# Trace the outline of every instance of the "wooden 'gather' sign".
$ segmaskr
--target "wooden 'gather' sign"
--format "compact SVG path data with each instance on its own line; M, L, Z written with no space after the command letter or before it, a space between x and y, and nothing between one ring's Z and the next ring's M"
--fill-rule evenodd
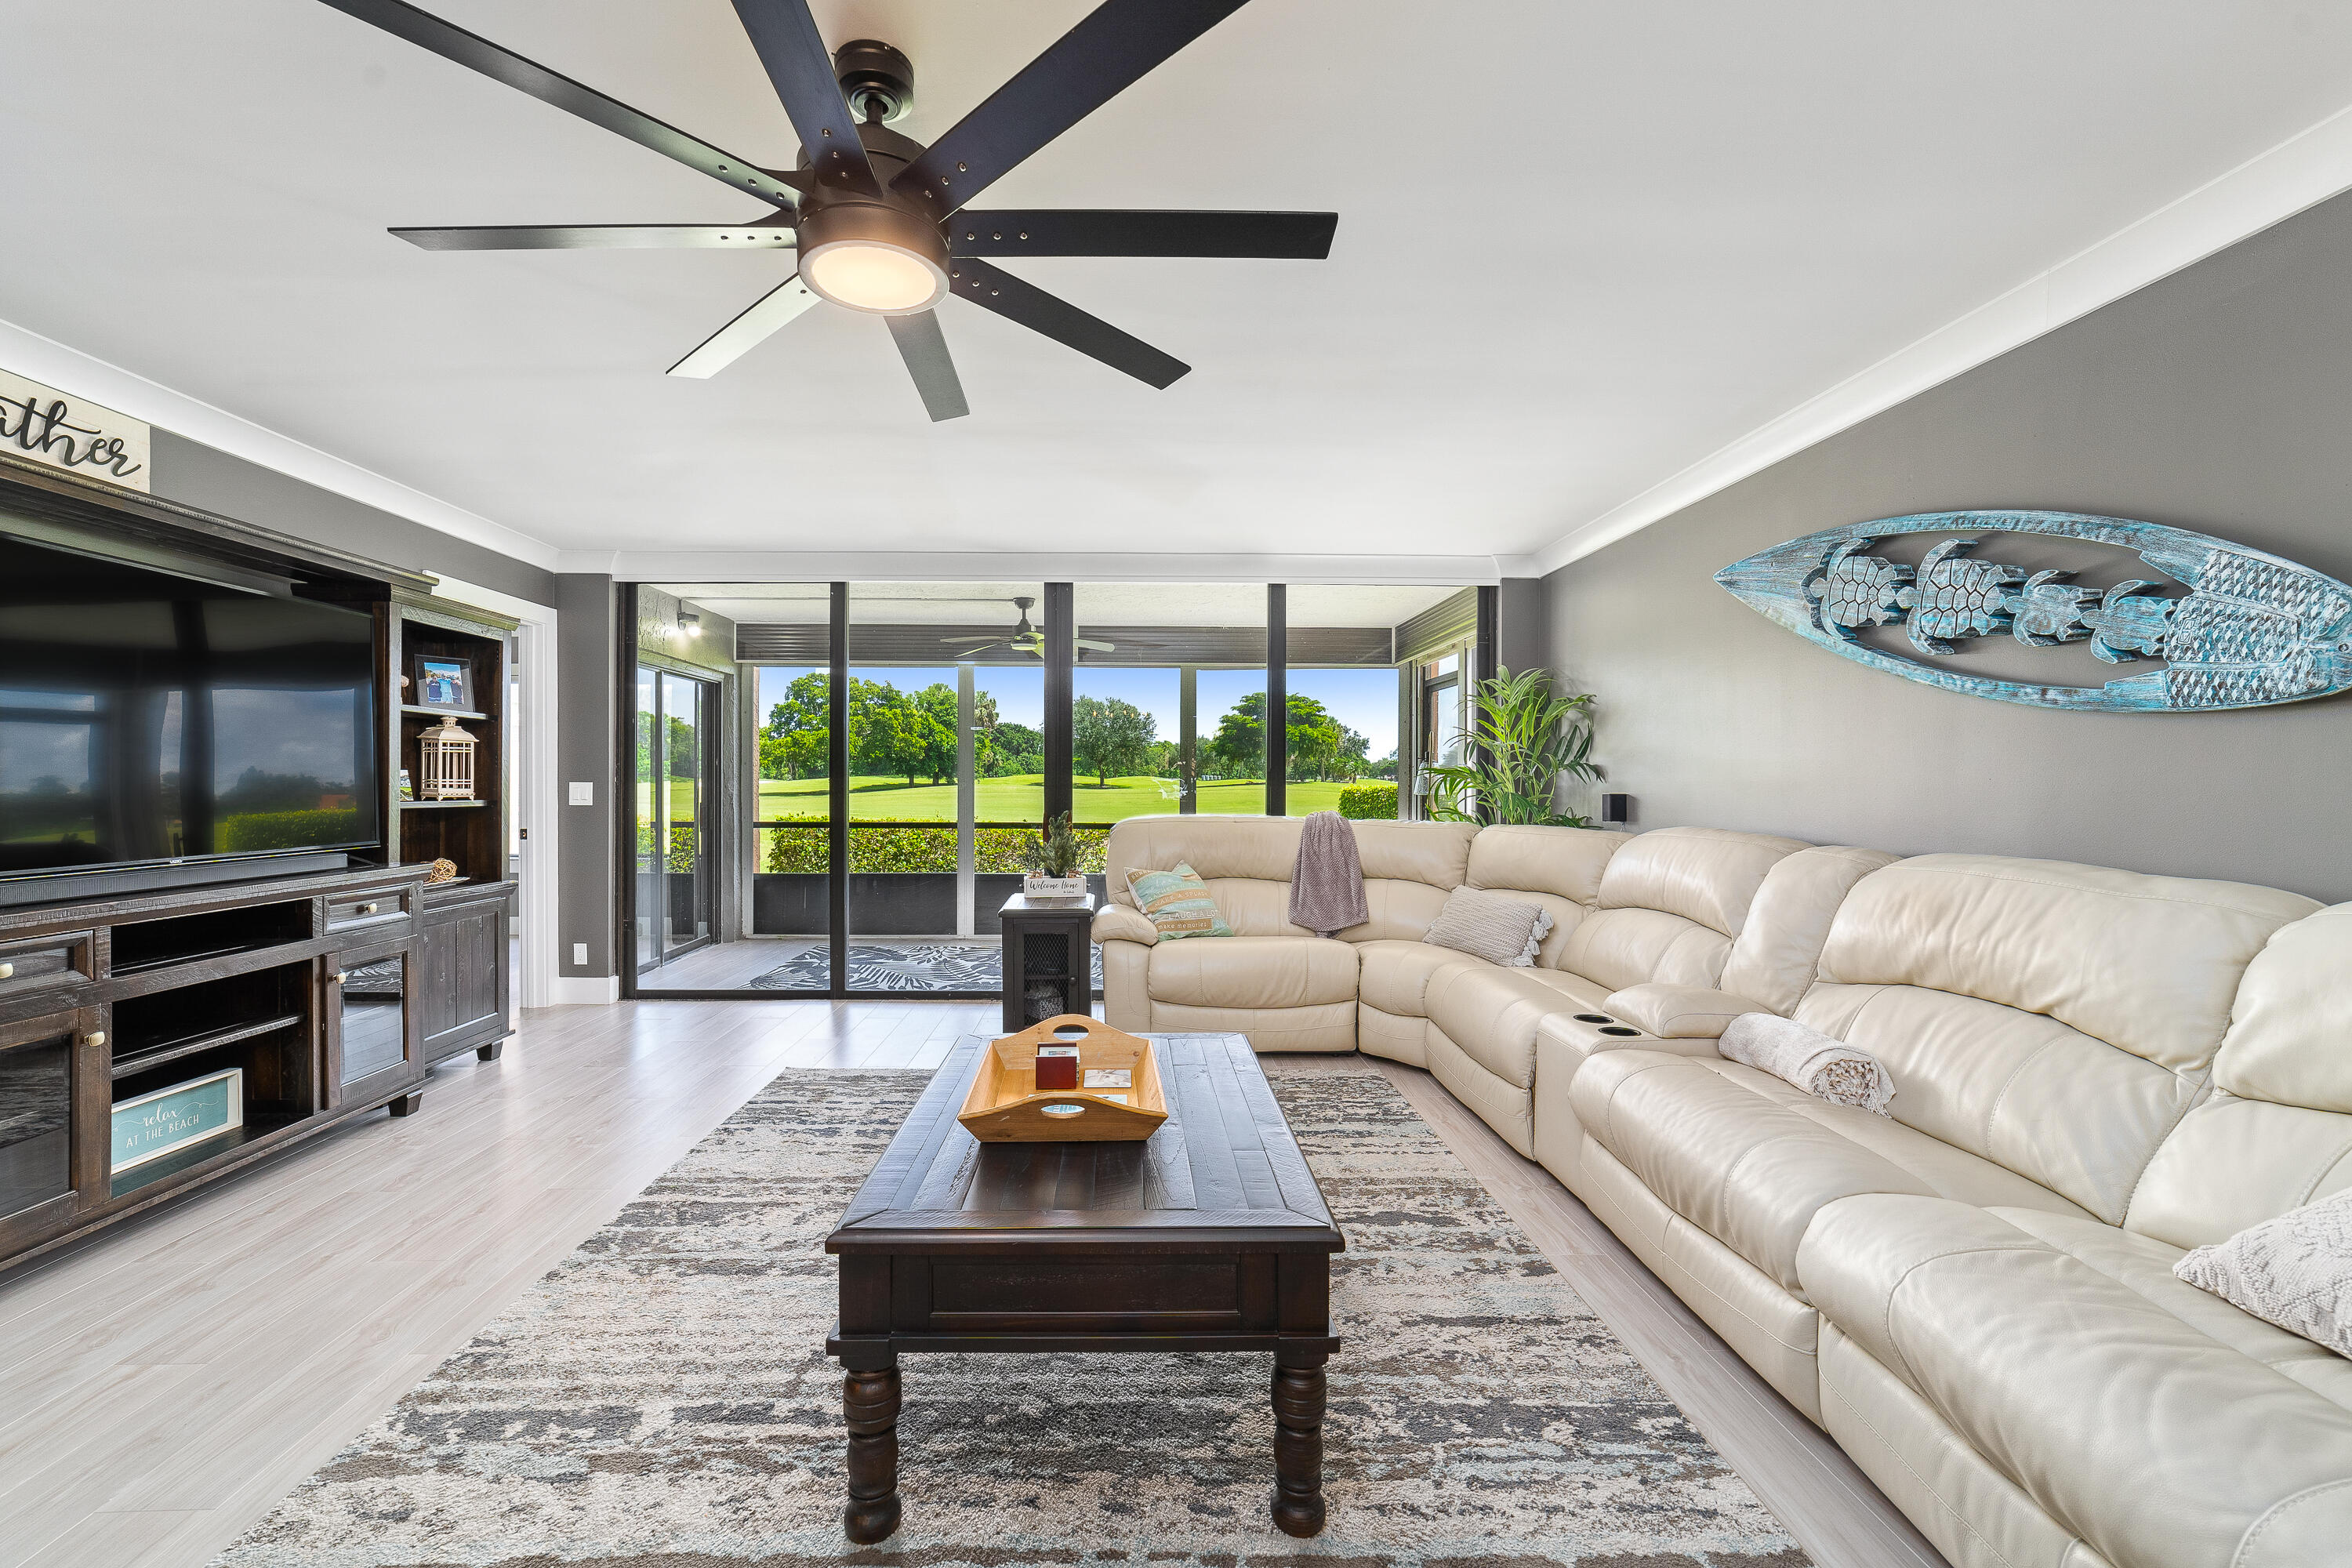
M98 405L0 369L0 452L144 492L149 489L150 426Z

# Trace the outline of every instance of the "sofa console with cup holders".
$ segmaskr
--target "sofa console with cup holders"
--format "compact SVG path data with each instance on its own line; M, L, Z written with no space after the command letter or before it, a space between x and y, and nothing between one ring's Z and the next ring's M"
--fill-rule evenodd
M1832 1435L1949 1560L1962 1568L2279 1568L2352 1562L2352 1361L2174 1278L2183 1253L2352 1185L2352 911L2267 888L1984 855L1912 857L1698 827L1627 834L1567 828L1358 822L1370 921L1322 939L1286 920L1297 820L1182 816L1123 821L1108 837L1107 905L1097 917L1108 1021L1127 1030L1238 1030L1260 1050L1360 1051L1423 1067L1509 1143L1552 1173L1792 1405ZM1718 1054L1729 1020L1758 1010L1790 1018L1877 1058L1895 1080L1889 1115L1827 1102ZM1509 894L1553 916L1530 966L1510 968L1421 941L1452 889ZM1127 892L1126 872L1183 864L1202 875L1234 935L1161 940Z

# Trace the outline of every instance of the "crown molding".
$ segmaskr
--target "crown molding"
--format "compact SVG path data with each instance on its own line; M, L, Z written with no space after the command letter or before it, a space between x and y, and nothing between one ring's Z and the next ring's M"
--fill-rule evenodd
M1647 527L1843 430L2352 188L2352 107L2347 107L1874 363L1529 554L1500 558L1510 574L1546 574Z
M0 365L144 422L353 500L547 570L554 570L558 552L547 542L480 516L296 439L15 324L0 320Z
M1485 585L1500 581L1496 559L1490 555L1360 555L1119 552L751 552L628 550L561 552L555 570L643 582L904 582L908 581L1228 582L1341 584Z

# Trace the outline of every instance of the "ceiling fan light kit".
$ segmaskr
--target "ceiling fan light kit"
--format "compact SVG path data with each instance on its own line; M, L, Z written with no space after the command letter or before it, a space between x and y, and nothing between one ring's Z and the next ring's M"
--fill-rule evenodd
M1036 602L1034 596L1015 596L1010 601L1017 610L1017 625L1011 633L960 636L940 639L943 645L961 647L961 658L975 658L997 646L1042 659L1046 647L1044 634L1031 621L1029 612ZM1079 651L1114 652L1116 644L1074 637L1072 647Z
M906 315L929 310L949 291L950 249L937 227L895 207L858 198L820 203L814 195L801 209L800 236L801 276L820 297L846 308L883 315Z
M1078 210L973 212L968 205L999 178L1244 5L1246 0L1108 0L928 147L887 128L913 104L914 68L904 52L876 39L854 39L828 54L804 0L733 0L740 19L803 144L799 166L790 174L761 168L401 0L322 0L323 4L584 119L767 203L776 210L751 223L393 228L393 235L432 251L640 247L799 249L799 270L670 368L671 376L712 376L820 300L890 320L892 339L933 421L970 411L934 309L950 292L1160 389L1188 374L1191 366L979 258L1003 255L1327 258L1338 216L1326 213Z

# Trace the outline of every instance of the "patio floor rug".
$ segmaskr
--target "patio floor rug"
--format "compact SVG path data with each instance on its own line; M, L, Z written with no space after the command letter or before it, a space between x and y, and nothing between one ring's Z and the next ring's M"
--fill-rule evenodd
M850 991L967 992L993 993L1002 989L1001 948L993 942L948 940L852 942L847 951ZM749 983L759 989L797 991L825 989L829 982L829 954L820 945L805 951ZM1099 993L1103 980L1098 949L1093 958L1093 986Z

